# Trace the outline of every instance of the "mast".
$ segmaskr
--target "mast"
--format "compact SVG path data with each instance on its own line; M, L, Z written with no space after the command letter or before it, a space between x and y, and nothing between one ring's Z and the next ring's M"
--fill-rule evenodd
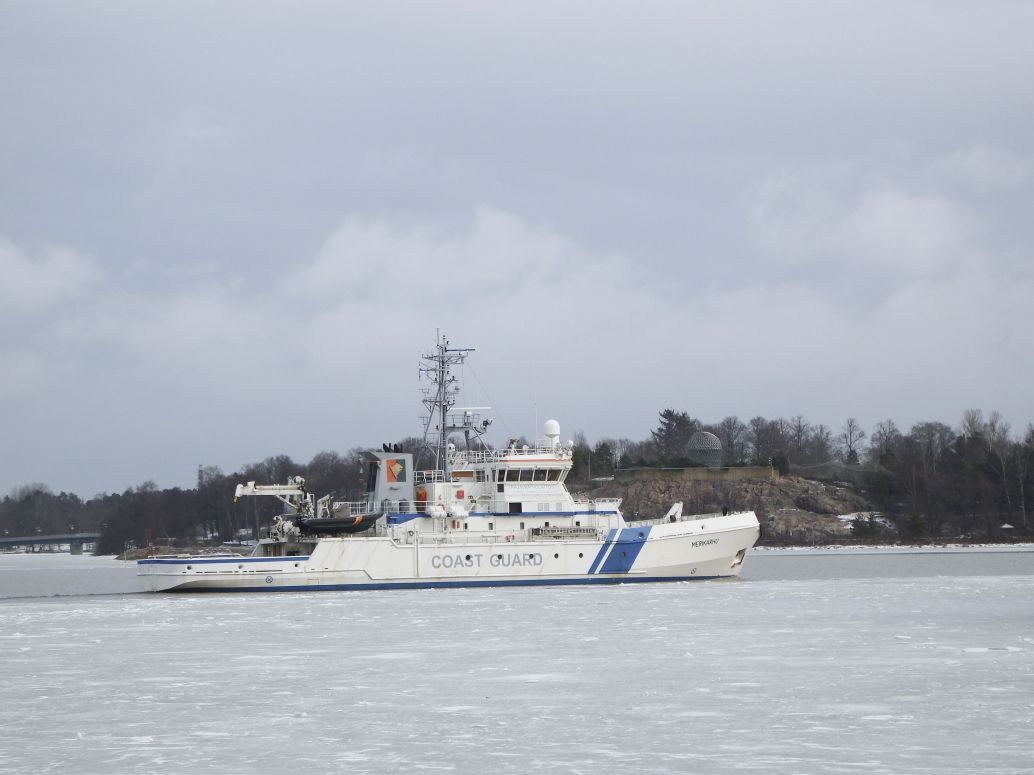
M451 374L451 367L464 364L468 353L475 352L474 348L449 348L449 342L444 335L439 334L434 353L422 355L419 369L420 375L428 378L431 385L423 390L424 395L422 402L429 413L425 421L424 446L434 450L436 470L448 471L449 459L447 452L450 433L463 432L467 448L485 432L492 421L487 419L475 424L481 418L474 410L482 407L467 408L461 412L451 413L460 390L459 379Z

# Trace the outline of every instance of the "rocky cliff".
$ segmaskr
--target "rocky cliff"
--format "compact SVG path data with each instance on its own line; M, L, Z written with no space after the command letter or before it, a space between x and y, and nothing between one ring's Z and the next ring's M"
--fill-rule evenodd
M851 535L851 522L838 518L843 515L872 511L873 507L861 491L848 484L830 484L797 476L773 477L740 481L680 481L667 478L648 478L626 483L606 482L578 493L591 498L622 497L622 510L627 520L664 514L675 501L683 501L685 513L715 513L723 510L754 510L762 524L762 541L810 544L843 539Z

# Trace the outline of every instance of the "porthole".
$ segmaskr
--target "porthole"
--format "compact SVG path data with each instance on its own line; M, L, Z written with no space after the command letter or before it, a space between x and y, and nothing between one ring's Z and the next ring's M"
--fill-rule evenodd
M467 554L465 557L465 561L470 562L472 558L470 554Z
M558 559L559 558L559 554L557 553L554 554L554 559Z
M579 558L583 558L583 553L580 552L578 555Z
M238 565L238 570L243 569L243 565Z
M188 565L186 569L188 570L192 570L192 566L190 565Z

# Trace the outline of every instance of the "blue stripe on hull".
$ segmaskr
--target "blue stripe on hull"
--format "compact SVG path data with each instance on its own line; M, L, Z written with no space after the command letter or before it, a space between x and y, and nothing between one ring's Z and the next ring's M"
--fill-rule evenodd
M266 592L346 591L451 588L538 586L557 586L700 581L712 580L731 577L709 576L661 577L630 577L626 576L612 577L596 575L574 579L480 580L458 581L408 582L395 582L360 584L300 585L250 587L238 588L183 588L164 590L168 592L181 593L200 592L209 593Z
M615 546L598 572L602 574L615 573L628 573L631 569L649 536L650 528L630 528L622 529L616 539L614 539Z
M597 568L602 560L612 540L617 533L617 529L611 529L608 534L587 573L591 575L595 573Z

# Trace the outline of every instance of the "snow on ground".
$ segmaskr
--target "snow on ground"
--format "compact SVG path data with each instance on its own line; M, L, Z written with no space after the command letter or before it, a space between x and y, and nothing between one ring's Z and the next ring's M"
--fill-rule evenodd
M0 600L0 697L0 771L5 773L282 772L289 771L375 773L424 770L463 773L703 772L714 773L990 773L1016 775L1030 773L1029 731L1034 723L1034 555L979 552L810 555L767 551L747 559L745 580L603 587L487 589L261 595L116 595ZM793 578L847 567L868 574L858 578Z

